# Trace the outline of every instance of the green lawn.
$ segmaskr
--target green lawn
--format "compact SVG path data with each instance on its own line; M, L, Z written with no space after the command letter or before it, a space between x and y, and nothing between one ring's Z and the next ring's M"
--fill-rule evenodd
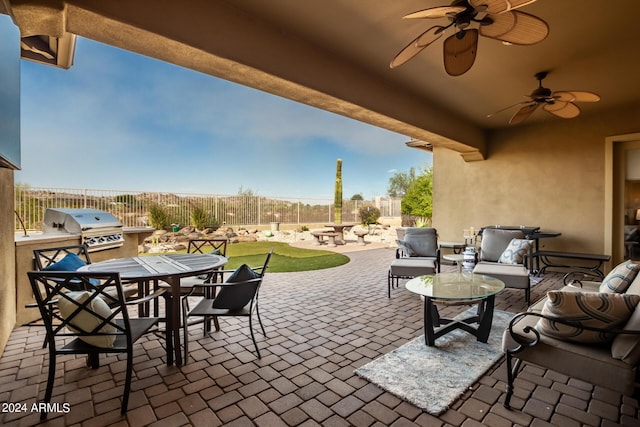
M230 261L226 264L225 269L234 269L245 263L253 267L259 266L263 264L266 255L272 246L274 250L269 266L268 272L290 272L316 270L330 268L342 265L349 262L349 258L341 254L322 250L313 250L297 248L293 247L286 243L278 242L244 242L240 243L227 245L227 255Z
M247 264L252 267L257 267L263 265L267 253L272 246L274 250L269 266L268 272L290 272L316 270L330 268L349 263L349 258L341 254L329 251L304 249L293 247L286 243L278 242L242 242L233 244L228 244L226 254L230 261L223 267L227 270L234 269L243 264ZM206 245L202 250L207 251ZM186 250L180 252L185 254Z

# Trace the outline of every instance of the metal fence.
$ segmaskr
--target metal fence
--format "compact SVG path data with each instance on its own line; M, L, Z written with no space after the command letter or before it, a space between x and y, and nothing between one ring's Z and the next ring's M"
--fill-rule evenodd
M176 194L111 190L70 189L50 188L35 188L17 185L15 191L16 230L41 230L44 211L48 208L85 208L102 210L112 213L127 227L137 227L150 226L159 215L165 218L166 225L194 225L192 215L196 210L211 226L222 225L236 226L265 225L272 223L303 225L333 222L333 200L324 199L272 197L249 195L234 195ZM377 198L371 201L343 200L342 218L343 222L360 222L359 209L363 206L374 206L381 210L381 217L400 217L400 199Z

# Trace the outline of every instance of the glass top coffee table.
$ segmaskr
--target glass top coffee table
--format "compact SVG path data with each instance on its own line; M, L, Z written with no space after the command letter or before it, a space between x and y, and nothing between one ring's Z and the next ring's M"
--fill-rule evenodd
M477 337L478 341L486 343L490 333L493 315L495 295L502 291L505 287L504 282L493 277L471 273L461 272L459 273L441 273L433 275L419 276L408 281L405 286L409 291L421 295L424 299L424 318L425 340L428 346L435 346L435 339L456 329L461 329ZM477 314L460 320L440 317L435 303L472 305L477 304ZM477 327L472 325L477 323Z

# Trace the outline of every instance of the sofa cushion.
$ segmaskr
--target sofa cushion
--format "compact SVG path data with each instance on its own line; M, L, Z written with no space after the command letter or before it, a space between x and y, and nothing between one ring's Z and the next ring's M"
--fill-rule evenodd
M615 337L612 343L611 349L612 357L619 359L633 366L637 365L640 360L640 335L632 335L620 334ZM640 305L638 305L625 325L623 329L631 331L640 331Z
M75 327L68 326L70 330L76 333L81 332L90 333L104 321L93 314L93 312L107 319L112 313L110 308L99 296L92 300L87 308L82 308L72 319L68 318L78 309L78 305L65 298L61 298L57 301L61 316L65 319L68 319L70 324ZM89 344L97 347L106 348L113 347L116 337L115 335L95 335L93 336L79 336L78 338ZM69 292L66 294L71 299L81 304L87 301L91 294L86 291L81 291L77 292ZM115 333L117 329L113 326L106 325L96 332L109 333Z
M430 275L435 274L436 270L434 259L428 259L420 257L414 257L412 258L401 258L393 260L389 269L389 274L392 276L407 277L414 277L424 275Z
M529 270L525 268L522 264L506 264L486 262L479 262L474 268L473 273L485 275L493 277L503 281L506 287L521 289L528 289L530 286L530 281Z
M629 260L618 265L604 278L600 286L599 291L613 293L611 292L623 293L628 289L640 270L640 265L637 264Z
M522 239L524 236L523 232L519 230L507 230L489 228L483 229L481 245L480 258L483 261L497 262L504 251L510 243L512 239Z
M576 327L565 325L546 319L541 319L536 323L536 328L540 333L554 338L583 343L607 343L613 340L614 336L608 333L584 330L580 326L594 327L604 329L620 328L628 320L640 301L640 296L612 293L550 291L547 295L547 300L542 310L542 314L555 318L573 322L578 325Z
M512 264L522 264L525 257L531 248L533 241L525 239L512 239L505 250L503 252L498 260L499 263Z

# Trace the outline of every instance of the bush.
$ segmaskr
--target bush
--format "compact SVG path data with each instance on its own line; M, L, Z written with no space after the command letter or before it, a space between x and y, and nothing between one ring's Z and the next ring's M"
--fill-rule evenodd
M158 204L152 204L149 209L149 213L148 214L150 225L158 230L162 230L169 226L171 223L170 217L167 211L163 207Z
M197 206L191 210L190 218L191 216L191 225L197 229L202 230L208 227L214 228L218 228L220 224L211 214L201 207Z
M359 216L363 225L368 225L377 223L380 216L380 211L377 207L370 205L365 205L359 208Z

